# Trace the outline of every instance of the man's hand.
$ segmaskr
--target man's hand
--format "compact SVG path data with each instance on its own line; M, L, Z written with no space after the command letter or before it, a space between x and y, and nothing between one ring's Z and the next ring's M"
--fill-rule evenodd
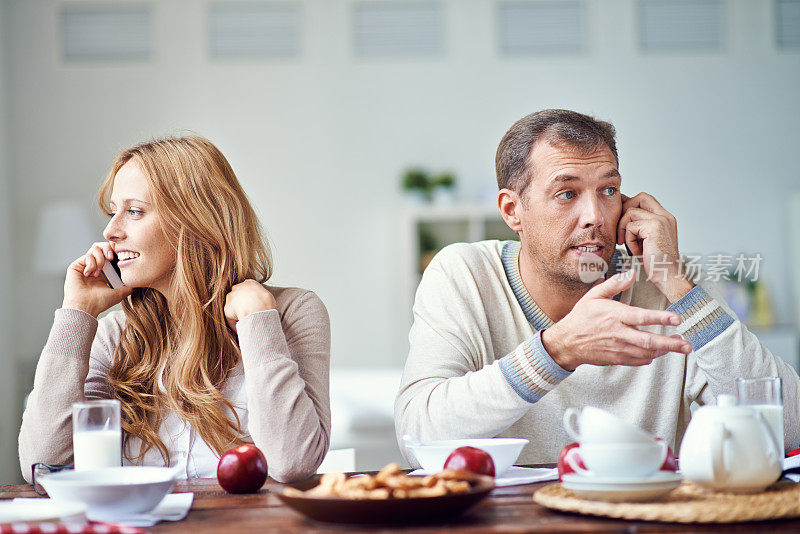
M670 352L691 353L691 344L676 336L670 337L638 330L636 325L664 325L677 326L681 321L680 316L674 312L637 308L613 300L613 296L631 286L635 279L633 270L613 276L593 287L578 301L570 312L560 321L543 331L542 342L548 353L558 365L571 372L580 364L641 366L649 364L656 358Z
M640 257L649 280L655 284L668 299L673 304L692 289L694 285L681 271L677 232L677 222L674 216L666 210L651 196L645 193L640 193L630 199L623 194L622 214L617 229L617 244L626 244L633 256Z
M263 285L252 279L248 279L238 284L234 285L226 297L224 308L224 313L228 324L233 331L236 332L236 323L252 313L278 308L274 297Z

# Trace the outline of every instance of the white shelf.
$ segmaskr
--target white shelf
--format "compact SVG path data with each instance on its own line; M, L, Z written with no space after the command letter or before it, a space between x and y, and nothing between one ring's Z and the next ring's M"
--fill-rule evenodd
M402 292L405 297L401 300L404 307L403 316L407 318L407 327L411 324L411 311L416 290L420 280L422 255L431 249L437 251L452 243L459 242L475 242L487 239L518 239L517 235L506 226L496 206L489 204L456 204L452 205L423 205L406 208L403 212L401 247L405 261L403 268ZM436 243L434 247L423 247L421 243L423 231Z

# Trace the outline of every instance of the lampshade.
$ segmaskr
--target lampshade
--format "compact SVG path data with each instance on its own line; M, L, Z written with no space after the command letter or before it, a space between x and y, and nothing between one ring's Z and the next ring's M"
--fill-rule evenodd
M45 275L65 274L67 268L77 257L86 252L93 242L102 239L91 223L87 209L77 201L58 201L45 205L39 213L37 227L33 271L38 274Z

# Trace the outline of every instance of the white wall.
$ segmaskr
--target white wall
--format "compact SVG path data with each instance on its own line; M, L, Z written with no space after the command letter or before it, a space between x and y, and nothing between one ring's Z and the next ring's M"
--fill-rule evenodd
M12 192L8 171L7 130L8 123L7 116L6 54L7 50L5 15L7 11L6 0L0 0L0 370L0 419L0 484L6 481L18 480L19 476L16 458L16 427L18 423L19 414L15 407L15 340L11 333L11 326L13 298L11 292L13 285L11 258L13 253L10 228L11 222L10 212Z
M636 48L634 0L590 2L589 51L584 55L507 59L496 52L494 2L487 0L445 0L446 53L437 59L376 61L353 58L349 34L352 2L344 0L305 0L303 54L299 60L215 62L206 58L206 2L183 0L156 1L155 56L146 64L65 64L59 57L57 16L60 2L15 0L8 5L9 59L9 144L14 245L15 345L22 360L36 360L61 297L61 279L36 281L29 273L37 208L52 199L75 198L94 210L94 191L117 151L132 142L186 128L210 137L229 158L260 213L275 246L276 282L314 288L328 305L333 323L333 366L402 365L409 314L396 284L403 261L397 257L399 172L414 163L458 172L462 197L473 199L494 182L493 157L500 136L520 116L545 107L569 107L613 121L618 129L624 192L651 191L678 218L682 250L688 253L759 252L765 257L761 273L772 287L779 318L790 314L787 223L786 191L800 189L797 149L800 144L800 53L774 50L772 2L727 1L728 30L725 50L707 53L645 54Z

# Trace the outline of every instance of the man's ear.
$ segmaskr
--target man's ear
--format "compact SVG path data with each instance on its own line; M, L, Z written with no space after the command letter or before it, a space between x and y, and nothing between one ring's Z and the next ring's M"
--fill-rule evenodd
M504 188L499 191L498 196L498 208L503 219L509 228L513 231L519 233L522 229L522 224L517 211L522 209L522 200L516 192L510 189Z

